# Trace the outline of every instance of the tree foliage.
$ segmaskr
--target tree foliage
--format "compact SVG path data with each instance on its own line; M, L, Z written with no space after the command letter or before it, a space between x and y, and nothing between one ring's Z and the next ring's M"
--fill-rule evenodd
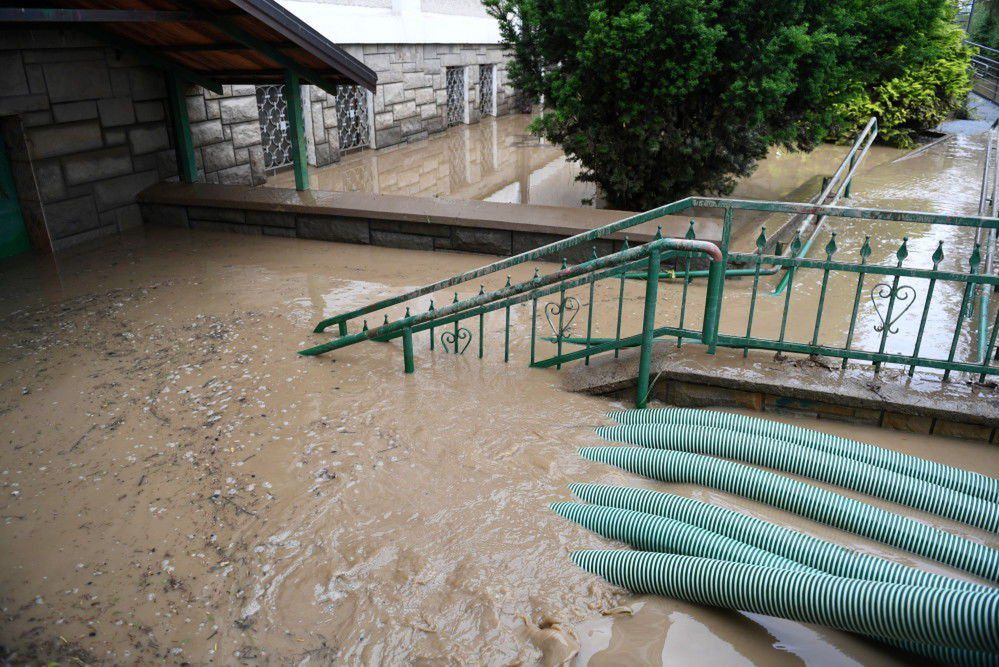
M694 192L728 193L737 179L749 175L771 145L808 150L824 138L836 119L836 101L844 95L902 75L911 63L926 60L927 38L945 17L949 0L610 0L484 0L514 52L510 72L513 84L531 98L544 97L547 112L535 122L535 130L557 143L583 167L582 179L597 182L612 206L635 210L647 209Z
M836 138L848 142L872 115L879 118L879 140L898 147L911 147L918 132L935 126L964 105L972 86L969 68L971 49L964 44L965 33L960 27L950 22L940 22L930 38L921 60L912 63L901 75L881 82L870 88L860 88L836 105L835 110L842 119L835 130Z

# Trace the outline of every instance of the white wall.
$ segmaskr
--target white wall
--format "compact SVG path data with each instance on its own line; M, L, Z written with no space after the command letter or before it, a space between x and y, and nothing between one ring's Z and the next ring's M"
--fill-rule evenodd
M330 40L337 44L499 44L501 40L497 22L486 14L478 0L280 0L281 4Z

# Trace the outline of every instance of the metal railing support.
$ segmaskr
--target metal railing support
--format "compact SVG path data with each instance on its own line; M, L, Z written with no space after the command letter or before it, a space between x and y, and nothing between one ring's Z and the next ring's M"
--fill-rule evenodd
M412 329L407 327L403 331L402 335L403 343L404 371L407 374L411 374L415 372L415 367L413 349Z
M723 261L713 261L709 264L707 294L706 292L702 330L702 341L707 347L707 353L712 354L716 352L721 300L721 287L724 283L725 274Z
M286 83L285 88L285 94L287 105L286 113L288 122L296 191L304 191L309 189L306 147L304 133L304 121L302 108L301 85L299 75L290 69L285 72Z
M652 350L654 342L655 314L656 310L661 254L659 249L655 248L649 253L648 264L648 277L646 285L642 335L642 342L637 389L636 408L646 408L649 390L649 381L651 366Z
M170 115L175 137L175 147L179 174L182 181L186 183L195 183L198 179L198 173L195 159L189 118L184 91L184 84L175 73L169 72L166 75L166 84L170 109Z

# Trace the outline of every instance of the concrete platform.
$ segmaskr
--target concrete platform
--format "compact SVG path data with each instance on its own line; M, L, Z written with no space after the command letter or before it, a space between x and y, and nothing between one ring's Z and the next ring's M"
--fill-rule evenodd
M456 250L504 255L512 255L635 215L626 211L511 204L455 199L384 195L356 192L298 191L291 189L205 184L160 183L144 191L138 197L146 223L325 240L427 250ZM646 242L652 239L660 222L665 236L683 237L690 221L686 216L670 216L610 236L597 245L601 253L617 249L626 236L634 242ZM718 244L722 227L716 218L698 218L699 236ZM578 249L588 258L590 247Z
M700 345L677 349L675 341L657 340L652 366L652 377L660 376L652 389L652 396L668 404L687 407L730 406L868 424L905 431L977 439L999 444L999 390L994 383L980 385L956 374L949 383L942 383L939 375L919 371L910 379L901 368L888 367L875 376L870 364L852 361L844 371L837 360L820 358L816 360L801 357L777 359L772 355L752 352L744 359L740 350L720 349L716 355L708 355ZM578 364L564 370L563 385L568 390L600 395L619 395L633 401L637 376L639 349L624 350L617 361L610 354L592 358L589 367Z

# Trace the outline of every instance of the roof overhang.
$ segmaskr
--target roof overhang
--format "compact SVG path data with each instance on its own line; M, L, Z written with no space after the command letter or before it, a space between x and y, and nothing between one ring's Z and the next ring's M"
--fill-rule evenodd
M70 25L85 31L111 47L130 53L149 64L170 71L191 82L220 93L222 83L259 83L284 82L287 71L292 70L303 80L334 94L337 85L359 85L373 91L378 80L375 72L334 44L293 14L272 0L59 0L43 2L24 2L15 7L0 7L0 26L15 23Z

